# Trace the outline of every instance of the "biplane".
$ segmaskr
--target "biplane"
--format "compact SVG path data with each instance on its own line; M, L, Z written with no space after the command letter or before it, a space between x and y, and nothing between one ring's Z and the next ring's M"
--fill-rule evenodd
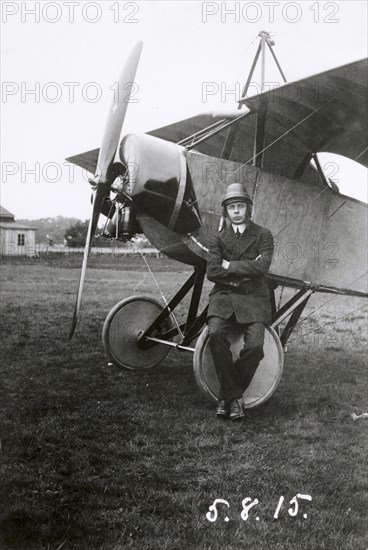
M66 159L95 175L90 181L94 191L92 213L88 231L78 292L70 336L74 333L80 308L89 252L101 213L106 217L104 236L127 242L139 233L144 233L152 245L166 256L194 267L191 276L165 305L150 297L133 296L118 303L108 314L103 329L103 344L112 364L128 369L145 369L160 363L171 347L193 353L195 378L200 388L210 400L217 399L219 386L208 345L206 321L207 306L200 312L200 301L206 269L209 233L218 230L221 219L220 202L225 189L230 183L239 182L245 186L254 203L253 221L271 230L275 240L275 253L267 280L271 293L273 309L273 322L266 330L264 358L243 397L245 407L252 407L266 401L276 389L282 373L284 348L311 295L316 292L368 297L365 276L367 272L367 212L365 203L340 193L335 183L325 176L318 158L320 152L337 153L368 167L367 128L367 58L288 84L275 54L270 35L262 30L256 55L236 110L225 115L203 114L142 134L120 136L128 104L126 97L111 106L101 147ZM247 92L260 55L262 62L262 89L264 82L264 60L268 47L285 82L280 87L248 97ZM125 90L133 83L142 49L141 41L133 48L119 79L120 89ZM190 292L190 302L185 322L177 321L174 309ZM275 290L279 287L291 287L295 292L285 303L276 305ZM234 336L231 344L234 356L242 345L239 336Z

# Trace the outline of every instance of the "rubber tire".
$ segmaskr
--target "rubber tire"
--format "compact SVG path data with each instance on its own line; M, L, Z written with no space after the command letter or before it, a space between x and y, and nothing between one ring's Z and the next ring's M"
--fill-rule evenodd
M140 333L145 330L160 313L163 308L161 304L153 298L145 296L131 296L115 305L111 310L107 316L103 326L102 337L104 348L108 357L113 364L119 367L130 370L135 370L152 368L161 362L166 356L170 347L163 344L157 344L146 350L139 348L137 344L137 338ZM170 317L163 321L159 331L155 331L153 336L160 337L160 334L169 330L174 326Z
M244 393L243 398L245 408L251 408L260 405L269 399L276 389L280 381L283 370L283 348L277 333L272 327L266 327L264 347L265 356L262 360L254 376L250 385ZM212 358L212 355L208 345L209 337L208 327L206 326L200 336L195 347L193 362L194 375L199 388L210 401L217 402L219 393L219 384ZM235 359L242 346L242 338L231 341L231 349Z

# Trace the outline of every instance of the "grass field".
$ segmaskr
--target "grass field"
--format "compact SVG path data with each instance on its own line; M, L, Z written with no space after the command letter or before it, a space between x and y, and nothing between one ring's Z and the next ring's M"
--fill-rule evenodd
M244 423L217 422L214 407L195 385L190 353L170 352L162 364L143 373L120 370L108 364L100 338L104 318L115 303L132 294L160 296L141 259L129 258L124 263L104 258L92 259L87 278L81 320L72 343L67 340L75 298L80 258L57 257L40 259L14 259L4 262L1 269L2 322L1 327L1 508L0 549L202 550L367 550L367 420L352 421L351 413L367 412L366 337L366 303L360 299L325 295L313 296L304 315L305 319L290 340L285 358L284 376L274 396L262 406L248 411ZM186 266L153 257L149 262L165 295L170 298L190 273ZM229 503L218 503L218 520L211 522L205 517L215 499L224 499ZM312 502L299 498L297 514L291 501L296 494L311 495ZM247 497L251 498L248 520L241 502ZM273 518L281 496L285 497L277 518Z

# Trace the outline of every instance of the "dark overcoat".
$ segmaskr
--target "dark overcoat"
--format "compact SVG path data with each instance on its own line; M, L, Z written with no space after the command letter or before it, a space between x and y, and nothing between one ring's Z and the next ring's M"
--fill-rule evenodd
M242 235L237 238L231 224L220 232L215 233L210 241L207 268L207 278L215 284L210 293L209 302L208 317L216 316L227 320L234 312L238 323L254 323L259 322L267 324L271 323L271 306L270 293L264 277L268 271L272 260L273 248L273 237L269 230L256 224L251 221ZM222 265L222 260L227 260L230 264L226 270Z

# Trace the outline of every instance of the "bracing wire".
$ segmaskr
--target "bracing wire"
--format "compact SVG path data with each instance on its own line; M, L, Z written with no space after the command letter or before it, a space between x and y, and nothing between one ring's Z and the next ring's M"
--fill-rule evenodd
M233 172L218 182L218 185L226 182L230 177L234 177L235 174L245 166L249 164L252 161L258 156L271 147L276 143L283 138L306 120L312 116L321 109L322 105L310 112L306 117L305 117L269 144L242 164ZM191 204L193 205L210 192L209 189Z
M165 305L168 309L170 315L175 325L178 332L182 339L184 339L184 335L175 316L173 312L170 308L167 300L162 290L157 279L154 274L142 251L136 244L132 242L134 251L139 253L145 264L153 280L162 299Z
M345 318L346 317L348 317L354 313L363 309L368 308L368 306L366 305L365 305L353 310L347 314L345 314L342 316L334 320L324 324L322 327L319 327L315 329L309 331L301 335L301 338L311 333L317 332L318 331L322 331L325 327L329 325L334 324L338 321Z
M310 317L314 315L315 312L319 310L326 305L336 298L340 294L335 294L335 295L325 302L315 309L309 314L301 319L297 324L296 326L298 326L303 322ZM362 275L349 284L346 288L349 288L368 273L368 271Z

